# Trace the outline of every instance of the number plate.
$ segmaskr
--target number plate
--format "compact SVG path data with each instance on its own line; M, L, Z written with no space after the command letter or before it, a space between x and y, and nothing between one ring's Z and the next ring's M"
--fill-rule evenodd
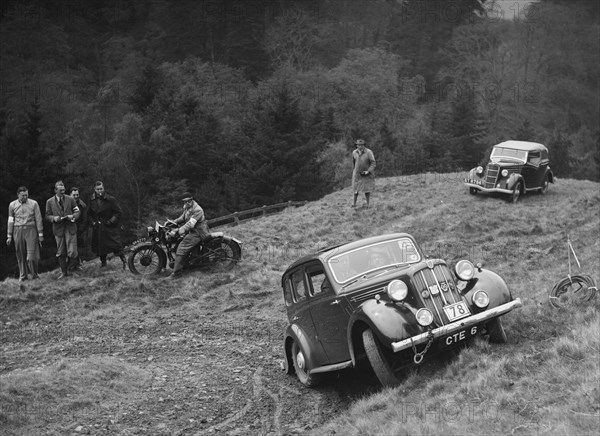
M451 322L462 318L470 315L471 314L468 307L464 301L459 302L448 306L443 307L446 315Z

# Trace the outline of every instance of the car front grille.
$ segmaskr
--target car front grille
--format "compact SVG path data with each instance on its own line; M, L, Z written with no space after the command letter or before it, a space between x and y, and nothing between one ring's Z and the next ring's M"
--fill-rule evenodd
M505 166L501 167L496 164L488 164L487 167L484 182L484 186L487 190L495 187L498 181L501 170L507 170L509 175L515 173L520 174L522 169L523 165L518 165L510 167Z
M463 300L459 293L449 268L443 263L436 263L433 268L427 267L418 271L413 275L412 284L416 292L420 295L425 307L433 313L435 320L438 325L446 325L449 321L442 308L446 306Z
M487 189L494 188L497 180L500 169L499 165L493 164L488 164L487 166L485 180L485 186L483 186Z

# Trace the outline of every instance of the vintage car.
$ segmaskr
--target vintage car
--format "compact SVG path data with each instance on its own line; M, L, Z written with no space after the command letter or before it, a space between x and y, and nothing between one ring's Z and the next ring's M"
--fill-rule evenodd
M515 203L521 195L534 191L544 194L548 191L549 184L554 182L553 174L549 166L548 150L544 145L532 142L508 140L494 146L490 155L490 159L485 168L481 166L471 169L465 183L469 189L469 193L473 195L480 193L500 193L509 195L508 200Z
M459 260L452 271L444 260L427 258L409 233L398 233L366 238L304 256L289 266L282 276L283 293L289 322L285 332L283 369L289 374L295 374L305 386L314 386L324 373L369 364L383 386L396 384L403 369L422 362L423 358L467 342L476 335L487 335L489 342L504 343L507 338L499 317L522 305L519 298L513 298L505 281L498 275L466 260Z

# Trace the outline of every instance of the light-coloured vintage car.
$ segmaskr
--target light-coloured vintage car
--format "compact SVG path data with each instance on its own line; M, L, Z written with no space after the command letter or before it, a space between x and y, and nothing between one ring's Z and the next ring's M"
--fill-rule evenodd
M474 265L468 260L459 261L452 272L444 260L426 258L413 237L403 232L367 238L327 249L302 257L287 268L282 277L283 292L289 323L285 331L283 368L289 374L295 373L300 381L307 386L314 386L324 373L359 366L360 362L369 362L382 385L395 385L403 368L420 363L426 357L466 342L473 336L483 334L492 342L503 343L507 338L499 317L522 305L520 299L513 298L505 281L493 272Z
M554 177L549 165L548 149L542 144L531 142L509 140L493 146L489 161L485 167L479 166L470 170L465 182L470 194L475 195L479 193L494 193L509 194L508 200L515 203L521 195L534 191L544 194L548 191L549 184L554 182Z

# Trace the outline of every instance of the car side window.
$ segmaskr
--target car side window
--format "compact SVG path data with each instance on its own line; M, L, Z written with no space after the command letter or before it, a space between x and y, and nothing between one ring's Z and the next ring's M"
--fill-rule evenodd
M304 280L304 274L303 270L298 270L292 274L291 278L294 295L294 300L297 302L304 300L307 296L307 292Z
M539 151L531 151L533 152L529 152L528 158L528 162L532 164L533 165L537 166L540 164L541 160L541 155Z
M316 295L322 292L327 290L328 281L323 270L322 266L318 265L314 265L307 268L307 275L309 279L311 286L311 295ZM327 283L324 282L327 280Z

